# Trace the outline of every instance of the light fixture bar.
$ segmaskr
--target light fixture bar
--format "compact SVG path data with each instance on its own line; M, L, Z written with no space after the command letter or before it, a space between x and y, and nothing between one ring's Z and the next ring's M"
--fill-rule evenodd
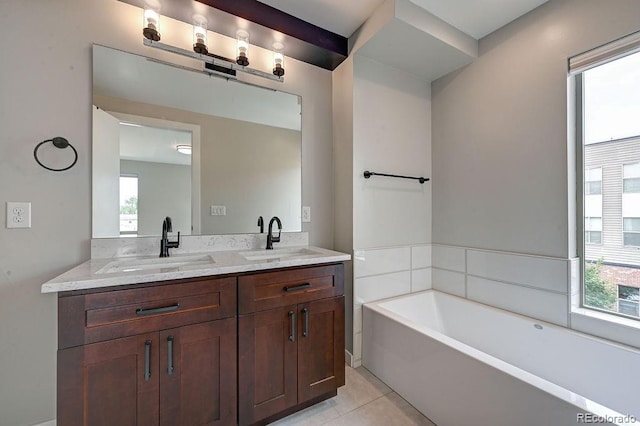
M234 71L242 72L274 81L284 83L284 77L279 77L275 75L252 68L239 65L233 62L224 60L213 56L195 53L195 52L144 38L143 39L143 44L147 46L155 48L187 57L199 60L212 65L228 69ZM235 75L218 72L205 68L205 72L225 77L223 78L236 79Z

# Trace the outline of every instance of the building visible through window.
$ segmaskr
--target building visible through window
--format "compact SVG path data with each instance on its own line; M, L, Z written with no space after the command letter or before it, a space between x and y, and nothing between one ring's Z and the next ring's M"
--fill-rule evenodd
M584 260L583 300L585 306L606 310L633 317L640 317L639 305L640 291L640 53L634 53L602 64L582 72L583 124L583 144Z

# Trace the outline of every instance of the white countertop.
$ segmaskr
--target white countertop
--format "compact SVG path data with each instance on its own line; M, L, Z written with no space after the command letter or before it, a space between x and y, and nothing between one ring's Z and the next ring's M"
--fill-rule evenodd
M215 251L177 255L161 259L168 265L155 264L156 256L125 257L117 258L94 259L87 261L51 280L42 285L41 292L46 293L116 286L152 282L265 270L346 261L351 259L351 255L313 246L298 247L307 250L304 254L292 255L267 259L249 260L242 255L247 250L235 251ZM125 262L129 264L135 264L136 260L145 265L145 269L136 270L135 266L128 271L120 267L124 271L110 272L109 269L116 269ZM206 261L194 262L176 266L175 263L185 259L203 259L210 256L213 263ZM261 251L267 255L279 253L277 248L273 251ZM253 250L257 255L261 254L259 250ZM287 247L289 251L295 248ZM151 267L148 263L155 263Z

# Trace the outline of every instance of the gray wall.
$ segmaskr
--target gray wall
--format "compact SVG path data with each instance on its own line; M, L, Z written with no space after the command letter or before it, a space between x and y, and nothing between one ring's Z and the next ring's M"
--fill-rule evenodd
M13 426L35 424L55 417L55 379L57 336L57 303L55 294L40 294L42 283L88 259L90 255L91 221L91 46L94 42L137 53L173 61L174 55L163 55L143 46L140 28L142 10L115 0L75 0L41 1L3 0L0 4L0 49L3 59L0 75L0 151L0 331L0 423ZM331 72L287 58L287 75L285 84L266 82L256 78L252 81L302 96L303 124L303 204L312 206L312 222L304 227L314 245L333 247ZM54 173L39 167L33 159L33 149L38 142L58 135L66 137L79 151L78 165L66 172ZM32 201L32 229L5 229L5 201ZM163 41L188 48L191 41L191 26L166 19L163 23ZM221 55L233 55L235 43L233 39L211 36ZM254 47L255 64L268 63L270 53ZM25 23L38 31L25 31Z
M120 174L138 175L138 236L161 235L164 217L169 216L172 220L172 228L174 233L180 232L184 235L191 235L191 166L140 161L120 160Z
M575 238L572 231L571 184L567 140L567 102L573 102L567 95L567 58L639 29L640 3L636 0L552 0L480 41L480 58L468 66L432 83L433 161L433 242L454 245L562 257L576 256L569 239Z

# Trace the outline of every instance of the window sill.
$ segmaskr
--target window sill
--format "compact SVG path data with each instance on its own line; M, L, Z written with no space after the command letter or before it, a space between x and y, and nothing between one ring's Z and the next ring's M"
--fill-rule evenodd
M621 317L601 312L579 307L574 307L571 311L571 329L593 335L627 345L640 349L640 321Z

